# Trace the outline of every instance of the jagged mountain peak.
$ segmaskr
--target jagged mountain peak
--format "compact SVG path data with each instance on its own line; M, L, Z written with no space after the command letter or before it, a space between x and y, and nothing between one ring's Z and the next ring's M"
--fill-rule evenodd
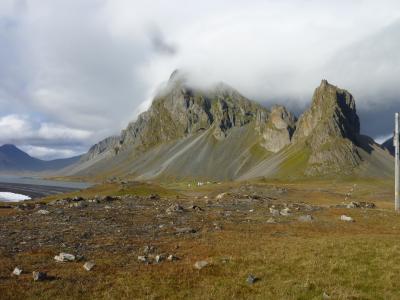
M356 147L358 143L360 132L360 125L359 118L356 112L356 107L354 97L347 91L331 84L326 80L322 80L320 86L315 89L312 99L311 107L300 117L293 138L295 142L305 141L309 146L311 152L309 160L308 173L326 173L350 171L359 164L361 159Z
M359 118L356 112L356 107L354 98L347 90L341 89L336 86L329 84L327 80L322 80L320 86L314 90L311 107L300 117L295 135L295 139L303 138L309 136L317 126L325 126L329 130L328 134L333 135L337 135L354 140L356 139L360 132L360 125Z
M351 174L372 157L371 151L379 152L380 158L363 169L375 172L384 168L386 174L390 173L387 154L367 138L360 135L360 125L353 96L347 91L331 84L323 79L314 92L310 108L301 115L299 120L282 105L272 106L270 110L248 99L226 84L220 83L206 89L195 88L187 83L178 71L173 73L168 83L169 87L155 97L150 108L139 116L135 122L131 122L119 137L110 138L93 147L86 157L90 158L81 174L95 170L108 170L112 164L112 174L129 174L138 178L152 178L160 176L198 176L218 179L235 178L247 179L262 176L289 176ZM94 167L90 167L90 161L94 161Z

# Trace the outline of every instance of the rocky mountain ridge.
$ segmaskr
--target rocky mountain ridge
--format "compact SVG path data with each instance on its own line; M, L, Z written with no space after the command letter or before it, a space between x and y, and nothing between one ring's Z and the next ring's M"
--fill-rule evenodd
M360 122L356 112L355 100L349 92L330 84L325 80L315 89L310 108L301 115L299 120L283 106L276 105L268 109L246 98L232 88L224 84L219 84L207 90L196 89L189 86L183 76L175 72L166 86L155 98L150 108L139 116L135 122L131 122L119 137L111 137L92 147L84 157L86 166L73 170L73 174L86 175L100 174L125 176L146 179L162 176L179 177L206 177L224 179L252 178L261 176L268 177L307 176L342 174L351 175L362 165L367 165L375 170L376 164L368 162L376 155L383 156L379 163L385 162L384 173L390 173L389 159L372 140L360 135Z

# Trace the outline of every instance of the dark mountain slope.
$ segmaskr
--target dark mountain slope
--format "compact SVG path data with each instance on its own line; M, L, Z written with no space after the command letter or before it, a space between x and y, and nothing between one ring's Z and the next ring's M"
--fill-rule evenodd
M61 159L46 161L35 158L32 157L15 146L13 145L7 144L0 147L0 172L15 172L24 171L37 172L51 170L59 170L76 163L79 161L80 157L74 157L65 159Z
M127 176L139 179L146 179L163 177L229 179L249 179L259 177L290 178L298 178L306 176L390 176L392 171L391 156L369 138L360 135L360 125L353 96L347 91L334 86L323 80L314 93L310 107L298 120L282 106L273 106L270 110L244 97L235 90L221 83L206 91L192 88L186 85L185 79L175 75L170 80L167 87L154 100L149 110L140 115L136 121L129 124L119 137L110 138L94 146L77 165L69 170L69 174L100 177L115 176Z

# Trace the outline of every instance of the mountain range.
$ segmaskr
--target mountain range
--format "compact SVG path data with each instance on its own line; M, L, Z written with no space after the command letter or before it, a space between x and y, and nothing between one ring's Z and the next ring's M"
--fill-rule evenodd
M92 146L86 154L68 159L45 161L34 158L12 145L0 146L0 171L5 172L12 171L51 172L63 175L95 178L126 177L138 180L145 180L157 178L232 180L242 180L262 177L275 178L335 177L340 176L373 177L392 177L393 167L392 144L390 140L380 146L372 138L360 134L360 123L354 98L350 93L323 80L315 90L309 108L298 118L281 105L275 105L269 109L243 96L237 91L226 84L220 83L208 89L195 88L190 86L182 73L175 71L164 88L158 92L149 109L140 115L123 130L119 136L111 136Z
M48 161L41 160L36 158L32 157L26 153L15 146L15 145L6 144L0 147L0 172L6 172L10 173L21 172L32 172L53 171L62 169L79 162L80 156L64 159L59 159Z
M242 96L239 92L225 84L221 83L207 89L195 88L187 84L186 78L179 72L173 72L166 87L160 91L154 99L150 108L124 129L119 136L109 137L95 145L75 164L63 171L68 175L96 177L101 178L115 176L127 177L142 180L158 178L204 178L216 180L241 180L261 177L270 178L291 178L344 176L383 177L391 176L393 171L393 158L387 150L375 143L372 138L360 134L360 123L353 96L347 91L322 80L320 85L315 89L310 106L298 119L283 106L277 105L269 109Z

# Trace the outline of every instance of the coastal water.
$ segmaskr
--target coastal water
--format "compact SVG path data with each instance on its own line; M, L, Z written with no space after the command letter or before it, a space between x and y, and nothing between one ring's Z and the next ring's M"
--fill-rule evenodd
M68 188L75 189L82 189L87 188L93 185L94 184L83 182L72 182L66 181L50 180L44 179L37 177L25 177L4 175L0 175L0 182L3 183L20 184L35 185L48 186Z
M17 202L47 196L53 194L68 192L88 188L94 184L83 182L78 182L60 181L44 179L36 177L24 177L16 176L0 175L0 201L5 202Z

